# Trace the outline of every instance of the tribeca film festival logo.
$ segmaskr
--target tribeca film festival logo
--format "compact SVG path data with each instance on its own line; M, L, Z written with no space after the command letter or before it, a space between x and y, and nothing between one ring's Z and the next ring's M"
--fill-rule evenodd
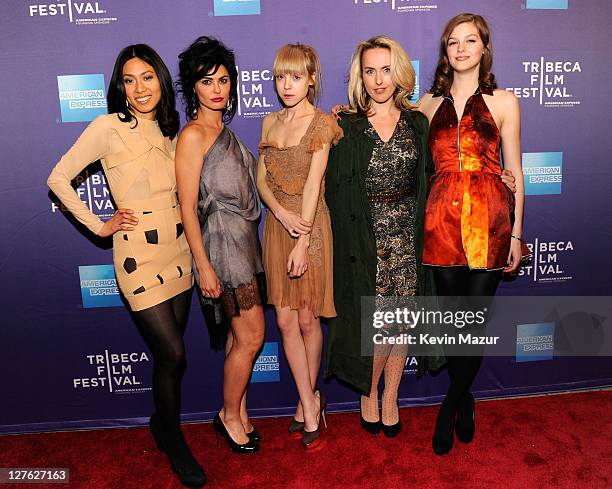
M107 114L107 107L104 78L104 74L86 74L84 75L63 75L57 76L58 90L62 122L81 122L92 121L99 115Z
M109 393L123 394L138 393L150 391L151 387L145 386L135 372L140 367L146 363L150 363L150 359L145 352L114 353L104 349L104 353L85 355L87 363L93 370L93 376L85 377L78 377L73 379L73 387L76 389L94 389L99 388L108 389Z
M214 0L214 16L251 15L260 15L260 0Z
M60 17L67 18L69 22L78 25L105 25L119 20L115 17L108 16L107 10L101 6L101 2L80 2L71 0L67 0L62 2L37 3L28 5L28 12L30 17L42 18L47 17Z
M272 71L268 69L256 69L244 70L238 69L239 76L237 89L238 91L238 103L237 114L245 118L262 118L275 110L275 105L276 95L274 87Z
M525 324L517 325L516 358L516 362L523 362L545 360L552 360L554 351L554 341L555 323L535 323L533 324Z
M563 264L567 258L571 256L574 252L574 246L571 240L565 241L544 241L537 238L533 243L526 243L532 254L531 262L520 267L519 276L528 277L535 282L542 283L565 282L574 278L566 272Z
M83 308L114 307L123 305L117 285L114 266L110 264L105 265L79 266L79 276Z
M568 0L524 0L524 7L527 9L547 9L568 10Z
M539 153L523 153L522 158L522 165L524 177L524 183L525 195L557 195L562 193L562 176L563 152L541 152Z
M114 213L114 207L106 181L103 172L94 167L90 167L82 172L72 181L76 184L76 192L79 197L93 213L102 219L110 218ZM70 213L61 202L52 200L51 205L51 213L57 212ZM94 168L95 171L91 171L89 168Z
M394 11L399 13L420 12L428 12L436 10L438 7L438 2L431 0L354 0L355 5L373 6L378 5L384 5L391 8Z
M278 342L266 342L253 368L251 380L252 383L259 382L280 382L280 376L278 350Z
M529 77L529 87L514 87L505 89L513 92L518 98L538 100L539 104L549 108L570 107L578 106L581 102L570 91L567 85L569 81L574 80L582 70L580 62L573 60L547 60L542 56L539 61L522 61L522 72Z

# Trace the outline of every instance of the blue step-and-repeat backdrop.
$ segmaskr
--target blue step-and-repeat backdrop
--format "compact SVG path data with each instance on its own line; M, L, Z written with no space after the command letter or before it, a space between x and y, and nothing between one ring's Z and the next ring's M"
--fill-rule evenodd
M399 40L411 56L418 74L418 96L430 86L437 58L438 38L447 19L465 10L483 14L492 26L495 57L494 70L499 84L520 98L522 113L522 145L526 187L525 233L535 256L516 280L501 285L501 295L612 295L610 116L610 31L612 4L609 0L207 0L143 1L7 0L0 3L0 130L4 151L0 168L1 229L0 266L2 279L0 345L0 374L1 378L0 433L142 424L152 410L151 357L122 303L116 287L109 243L94 239L71 219L51 197L45 183L50 169L96 115L106 113L106 89L116 54L126 45L144 42L154 47L176 75L178 53L199 35L215 35L236 51L239 68L239 108L231 127L255 153L263 115L280 108L271 81L271 66L276 49L289 41L313 44L322 58L324 87L322 109L345 100L349 59L358 41L383 32ZM480 397L542 392L612 384L611 358L555 358L550 354L527 358L487 358L474 389ZM221 404L223 352L212 352L199 306L194 299L187 333L188 367L184 383L184 420L209 420ZM249 394L249 406L254 416L290 414L298 401L271 310L267 312L266 345L255 367ZM446 375L415 380L416 359L409 358L401 390L402 406L436 402L446 389ZM105 218L114 211L102 173L93 165L74 182L79 194L92 211ZM332 410L357 409L356 394L333 381L326 387Z

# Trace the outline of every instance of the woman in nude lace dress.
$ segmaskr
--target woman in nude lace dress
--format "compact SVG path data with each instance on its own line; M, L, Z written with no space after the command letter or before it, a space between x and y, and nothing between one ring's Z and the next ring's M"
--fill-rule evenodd
M276 90L284 106L282 110L267 116L263 123L258 174L258 190L268 208L264 231L264 264L268 286L268 302L274 305L286 355L300 396L300 402L289 429L291 433L301 433L302 442L308 449L318 445L320 415L324 413L326 398L316 390L322 351L322 335L319 317L332 317L336 315L333 299L332 266L332 241L329 211L324 200L324 178L330 146L340 139L342 132L333 117L318 110L313 104L320 90L320 64L316 52L309 46L297 44L283 46L276 55L273 70Z

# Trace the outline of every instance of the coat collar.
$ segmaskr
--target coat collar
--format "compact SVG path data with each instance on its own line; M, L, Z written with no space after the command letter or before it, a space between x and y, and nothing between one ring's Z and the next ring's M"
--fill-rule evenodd
M342 114L340 119L347 122L351 130L356 134L362 133L368 126L368 118L363 114ZM400 115L400 119L402 119L410 125L414 125L414 114L416 110L402 110Z

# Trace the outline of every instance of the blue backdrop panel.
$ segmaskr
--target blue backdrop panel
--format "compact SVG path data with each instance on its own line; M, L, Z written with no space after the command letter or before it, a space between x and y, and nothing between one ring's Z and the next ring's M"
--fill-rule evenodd
M499 84L521 97L522 141L527 188L525 233L535 257L516 280L500 286L500 295L611 295L612 269L609 192L612 179L608 156L610 99L605 84L612 74L608 60L612 6L608 0L312 0L210 0L161 2L106 0L82 3L71 0L13 0L0 3L0 89L0 126L4 151L0 173L0 211L3 326L0 330L0 372L4 394L0 415L0 433L142 423L152 410L150 356L116 290L109 243L87 234L49 195L45 182L49 171L93 117L106 111L104 97L116 53L127 44L142 42L153 45L176 75L178 53L199 35L215 35L236 51L240 74L240 105L232 129L256 152L262 116L279 108L269 73L275 52L283 43L299 41L313 45L321 54L324 85L322 108L345 100L349 59L358 41L383 32L399 40L416 62L419 96L429 87L437 60L437 41L447 19L465 9L484 15L492 25L495 50L494 70ZM612 363L609 358L560 358L525 362L510 358L488 358L475 386L478 396L495 396L607 385L612 384ZM185 377L183 411L185 420L209 419L220 406L223 354L212 351L199 307L194 299L186 341L189 366ZM250 407L255 415L290 414L298 400L284 357L272 310L267 312L266 348L256 366L249 393ZM401 389L402 405L436 402L446 390L446 375L415 381L415 359L409 359ZM94 164L75 182L82 199L101 217L113 212L104 179ZM326 387L332 409L355 409L357 397L353 392L334 382Z

